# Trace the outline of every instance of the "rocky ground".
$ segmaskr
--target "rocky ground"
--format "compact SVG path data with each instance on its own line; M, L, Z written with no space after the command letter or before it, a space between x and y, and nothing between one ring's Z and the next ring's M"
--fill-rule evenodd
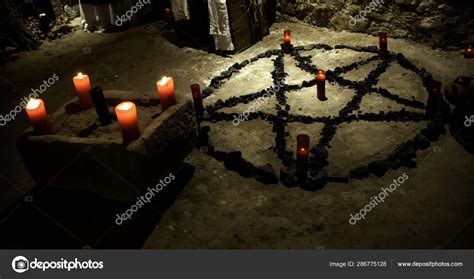
M315 26L325 27L340 31L362 32L367 34L376 35L380 32L388 32L392 37L405 38L438 47L449 48L453 46L465 46L473 43L474 39L471 31L474 25L472 18L473 8L472 4L467 1L420 0L410 1L401 0L397 1L368 0L362 1L321 1L305 0L301 1L289 0L281 0L278 5L281 20L288 20L293 17ZM357 20L351 22L353 18Z
M418 153L417 168L390 170L383 178L372 177L362 180L351 180L349 184L329 183L320 191L310 192L297 188L289 189L282 185L266 185L225 169L222 164L195 148L185 161L196 167L194 176L144 243L145 248L428 248L438 247L453 248L473 247L474 179L469 171L474 159L447 133L430 148ZM102 88L154 92L156 80L166 73L174 76L178 101L191 98L189 84L199 83L204 87L217 75L232 65L279 46L283 29L292 29L292 43L297 46L315 43L357 45L377 45L379 38L364 34L336 32L299 23L274 23L270 35L246 51L227 58L188 48L180 48L173 44L173 33L156 23L134 28L122 33L100 34L74 32L59 40L45 43L38 51L23 53L20 58L0 70L1 84L1 112L6 115L32 88L37 88L55 72L61 78L41 95L49 111L54 111L74 95L72 76L79 71L88 73L93 84ZM419 129L418 124L399 123L353 123L343 127L336 137L330 153L330 166L336 171L343 171L350 167L384 154ZM245 157L257 164L271 163L272 157L268 150L275 138L267 124L252 121L235 127L230 123L216 123L211 129L210 140L218 148L224 150L240 149ZM15 136L30 125L24 114L2 128L1 149L4 159L0 162L1 208L7 209L34 187L34 183L26 172L15 148ZM473 64L463 58L460 51L442 51L401 39L389 39L390 51L402 53L419 67L425 68L444 84L459 75L473 73ZM272 62L263 58L246 71L238 74L204 102L209 105L221 98L252 92L268 86ZM312 88L302 90L289 100L294 108L310 114L330 114L344 103L348 90L328 85L328 101L324 103L315 102ZM425 101L418 80L396 65L386 71L380 82L400 95ZM350 214L355 214L377 194L405 172L410 176L398 189L354 226L349 224ZM313 51L314 62L328 69L364 58L351 51L328 51L320 53ZM361 105L361 110L372 111L398 109L397 105L371 94ZM285 56L290 82L298 83L312 78L294 66L293 58ZM316 140L319 127L305 127L295 124L290 127L291 137L300 132L307 132ZM370 64L344 76L352 80L360 80L374 66ZM260 109L269 110L274 106L271 100ZM237 112L246 108L242 106L231 108Z

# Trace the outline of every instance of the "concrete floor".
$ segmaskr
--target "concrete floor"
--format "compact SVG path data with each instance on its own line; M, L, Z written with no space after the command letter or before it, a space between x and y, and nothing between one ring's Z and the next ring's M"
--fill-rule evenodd
M474 178L472 171L474 156L468 153L448 135L444 135L432 148L418 153L417 169L390 171L382 178L351 180L349 184L328 183L322 191L309 192L296 188L288 189L281 185L265 185L224 169L222 164L195 149L186 161L197 167L194 176L144 244L144 248L305 248L314 249L337 248L474 248ZM0 69L1 113L6 114L33 88L38 88L44 80L56 73L61 79L42 95L50 112L75 95L71 79L76 72L82 71L90 74L93 84L108 89L155 91L155 81L165 74L174 75L178 101L190 97L189 85L196 82L205 87L211 78L236 62L241 62L269 49L278 48L283 28L291 28L293 45L316 43L358 45L377 45L378 38L361 34L334 32L297 23L279 23L272 27L271 34L249 49L230 58L226 58L187 48L179 48L164 38L172 35L155 24L137 27L122 33L104 34L73 33L60 40L46 43L37 51L22 54L21 58ZM333 172L343 172L349 168L389 153L396 144L408 140L424 123L360 123L342 126L334 138L329 160ZM218 150L241 150L244 157L257 165L273 162L273 153L267 150L275 140L268 124L252 121L235 127L230 123L217 123L211 131L211 140ZM10 206L34 186L14 146L15 136L29 126L25 115L1 128L0 147L4 158L0 163L0 210ZM463 59L459 52L443 52L402 40L389 40L389 50L402 53L420 68L424 67L445 84L459 75L474 74L474 64ZM258 91L271 85L270 70L274 67L269 59L262 59L232 79L205 101L210 104L221 98ZM305 89L290 98L289 105L302 107L301 113L329 115L348 100L349 90L328 85L328 101L322 104L308 97L314 88ZM378 84L404 97L426 101L419 79L394 64L381 78ZM410 178L355 226L348 224L349 214L355 214L377 193L406 171ZM329 69L364 59L363 54L343 50L314 54L318 67ZM370 94L361 104L362 111L399 110L399 105ZM293 58L285 57L289 83L299 83L312 77L294 66ZM291 136L306 130L316 141L321 124L305 127L293 123L290 127ZM370 64L345 75L348 79L359 80L374 66ZM275 102L270 100L260 109L269 113ZM235 106L228 111L243 112L248 105ZM287 148L294 148L290 139Z

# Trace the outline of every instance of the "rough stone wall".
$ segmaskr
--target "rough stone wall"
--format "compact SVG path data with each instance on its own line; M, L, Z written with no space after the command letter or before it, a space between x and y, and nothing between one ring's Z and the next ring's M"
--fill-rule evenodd
M278 0L279 20L287 20L293 17L315 26L331 28L339 31L343 30L355 32L362 32L374 35L382 31L388 32L390 37L405 38L426 43L434 47L448 48L463 47L474 42L472 31L474 27L474 4L472 0L454 0L449 1L443 0L351 0L347 1L341 0ZM356 22L357 18L361 20Z

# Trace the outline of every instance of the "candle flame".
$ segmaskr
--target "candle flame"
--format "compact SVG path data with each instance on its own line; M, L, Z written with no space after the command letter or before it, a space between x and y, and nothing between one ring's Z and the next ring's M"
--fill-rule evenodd
M41 103L41 99L37 99L31 98L28 102L26 108L30 110L32 110L37 109L40 105Z
M123 102L116 106L118 107L115 107L119 110L125 111L131 109L133 107L134 103L132 102Z
M158 84L161 86L163 86L167 84L171 79L171 77L163 76L161 80L158 81Z

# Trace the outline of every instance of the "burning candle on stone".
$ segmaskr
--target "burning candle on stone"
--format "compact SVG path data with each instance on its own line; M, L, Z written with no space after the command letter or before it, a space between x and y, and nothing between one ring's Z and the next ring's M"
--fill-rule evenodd
M73 81L77 92L80 104L83 109L88 109L92 107L93 105L89 92L91 87L89 77L88 75L83 75L82 73L78 73L74 78L73 76Z
M471 47L473 46L469 46L469 47L465 49L464 54L464 58L469 59L470 59L474 58L474 48Z
M284 53L289 54L291 49L291 35L290 30L286 29L285 31L284 29L284 34L283 38L284 44Z
M30 121L33 127L35 132L40 135L52 134L52 128L45 108L44 103L41 99L30 99L26 106L26 111Z
M306 174L307 172L308 161L309 149L309 145L310 137L306 134L299 134L296 139L297 141L296 162L297 172L300 174Z
M385 57L387 55L388 51L387 37L387 33L383 32L379 33L379 39L380 51L380 55L381 57Z
M176 104L176 99L174 91L174 82L172 77L170 77L164 76L162 79L157 82L157 89L159 97L162 110L163 111L170 107L171 106Z
M198 116L202 116L204 112L204 108L203 106L201 92L199 84L192 84L191 87L192 95L195 109L197 117Z
M118 122L121 130L122 138L124 143L129 143L139 138L140 136L140 132L138 122L137 110L135 104L132 102L126 101L128 102L123 102L116 106L115 110Z
M316 73L317 85L317 98L322 101L328 100L327 99L325 95L325 80L326 78L325 73L323 70L319 70L317 74Z

